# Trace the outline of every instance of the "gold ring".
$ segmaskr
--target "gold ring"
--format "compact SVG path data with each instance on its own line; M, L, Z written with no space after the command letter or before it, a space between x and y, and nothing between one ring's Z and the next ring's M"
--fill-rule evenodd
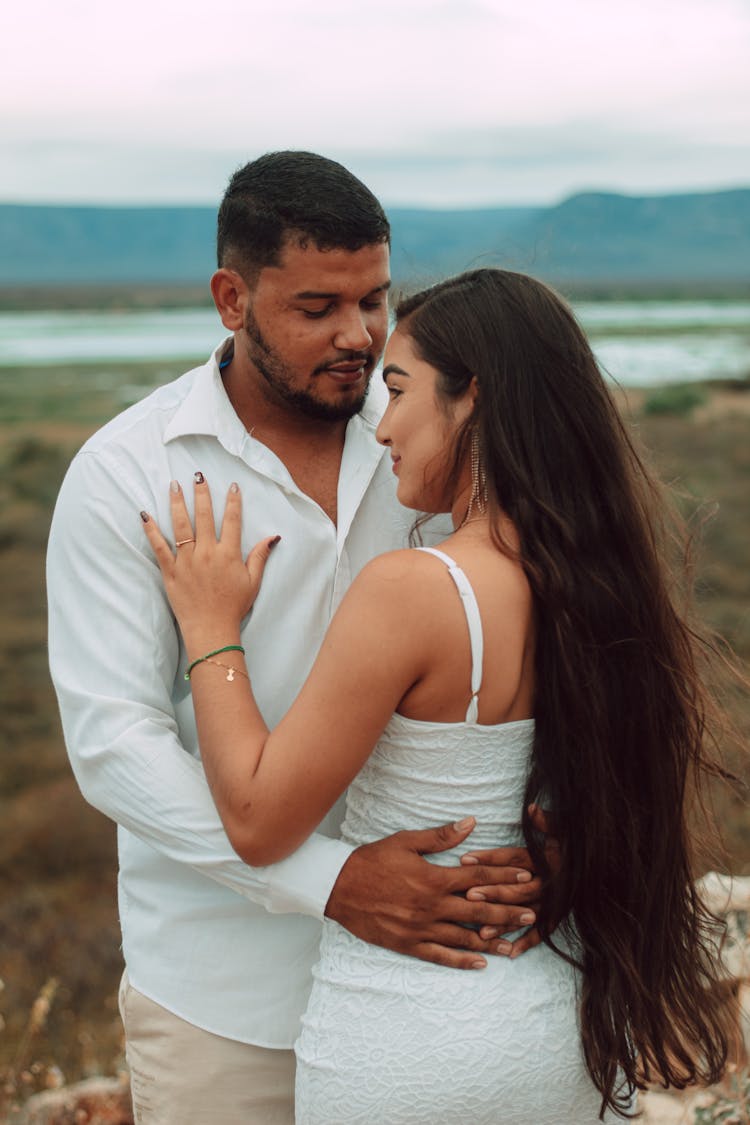
M196 541L194 537L175 542L175 547L178 548L188 543L193 543Z

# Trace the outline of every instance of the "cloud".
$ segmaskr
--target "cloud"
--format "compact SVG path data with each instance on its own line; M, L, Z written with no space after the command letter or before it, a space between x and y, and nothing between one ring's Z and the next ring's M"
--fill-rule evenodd
M580 0L568 5L542 0L381 0L376 9L342 0L212 0L131 0L125 9L84 0L37 0L8 9L0 51L0 134L3 145L0 196L111 198L213 200L234 165L270 148L299 147L337 154L371 173L384 196L410 202L547 200L593 182L642 189L750 179L750 80L750 7L745 0Z

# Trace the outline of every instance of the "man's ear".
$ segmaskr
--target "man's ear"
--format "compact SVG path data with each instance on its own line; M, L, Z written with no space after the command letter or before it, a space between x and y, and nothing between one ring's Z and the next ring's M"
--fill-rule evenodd
M245 312L249 298L249 290L247 284L238 272L228 268L222 267L211 276L210 287L214 301L224 327L233 332L242 329L245 323Z

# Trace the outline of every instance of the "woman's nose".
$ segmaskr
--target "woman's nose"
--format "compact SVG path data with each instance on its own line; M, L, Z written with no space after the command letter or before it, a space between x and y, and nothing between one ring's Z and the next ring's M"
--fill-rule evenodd
M388 428L386 420L388 411L385 412L379 423L376 430L375 435L377 441L384 446L388 446L392 443L388 433Z

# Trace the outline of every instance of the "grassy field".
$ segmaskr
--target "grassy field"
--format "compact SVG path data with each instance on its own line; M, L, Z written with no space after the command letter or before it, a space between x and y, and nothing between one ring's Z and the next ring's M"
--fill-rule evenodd
M46 664L43 561L52 504L69 459L88 434L130 400L190 365L161 363L157 365L115 364L93 368L4 369L0 377L0 586L3 593L0 639L0 726L2 742L0 792L0 977L6 986L0 994L0 1065L26 1072L29 1087L40 1081L44 1066L54 1062L68 1079L111 1071L120 1060L121 1044L115 992L121 968L115 901L115 842L113 825L82 802L68 768ZM722 631L747 667L750 662L750 385L710 385L686 398L675 388L660 402L657 393L630 392L622 406L688 516L697 509L714 514L703 528L697 586L701 614L706 622ZM727 867L737 873L750 873L750 820L744 793L718 791L716 801L728 849ZM47 982L55 980L50 1010L27 1044L24 1037L33 1002ZM750 733L750 702L744 693L729 691L735 721L747 738ZM743 755L729 762L741 777L750 781L750 769Z

